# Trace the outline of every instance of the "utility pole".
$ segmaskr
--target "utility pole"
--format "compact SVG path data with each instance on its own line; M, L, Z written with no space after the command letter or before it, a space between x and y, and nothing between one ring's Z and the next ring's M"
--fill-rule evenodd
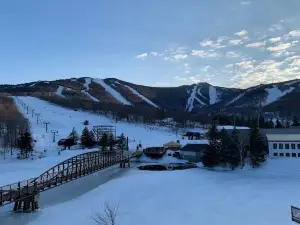
M27 105L26 109L27 107L27 115L29 113L29 109Z
M37 121L37 125L39 122L40 113L36 113Z
M55 140L56 134L59 132L56 130L51 130L51 133L53 133L53 142L57 141Z
M48 134L48 124L49 126L50 122L44 122L44 123L46 127L46 131Z
M34 117L34 114L35 110L33 108L32 113L32 117Z

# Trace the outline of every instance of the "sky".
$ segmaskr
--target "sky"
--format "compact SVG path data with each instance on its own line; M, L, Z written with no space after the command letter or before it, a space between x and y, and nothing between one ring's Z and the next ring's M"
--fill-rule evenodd
M143 85L156 86L176 86L201 82L205 82L219 86L245 88L263 83L271 83L300 78L300 0L155 0L91 0L87 1L77 0L2 0L0 4L0 84L14 84L42 80L52 80L76 77L85 77L104 78L113 77Z

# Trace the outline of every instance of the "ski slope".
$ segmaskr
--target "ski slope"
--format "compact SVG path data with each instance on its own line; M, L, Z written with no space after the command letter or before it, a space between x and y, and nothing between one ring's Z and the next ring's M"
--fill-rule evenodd
M147 98L131 87L127 85L123 85L126 87L134 94L138 96L150 105L151 105L156 108L158 108L160 107Z
M264 103L264 105L266 105L270 104L274 102L283 96L294 91L295 88L294 87L290 87L287 89L283 91L279 89L275 84L272 88L267 88L264 90L268 93L266 99Z

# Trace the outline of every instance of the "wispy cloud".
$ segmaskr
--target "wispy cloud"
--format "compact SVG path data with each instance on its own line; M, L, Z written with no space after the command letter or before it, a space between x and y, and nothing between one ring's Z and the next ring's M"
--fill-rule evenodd
M232 39L234 40L230 40L228 43L231 45L239 45L243 43L244 42L240 39Z
M241 57L241 54L237 52L233 51L228 51L230 52L226 52L226 57L233 58Z
M151 52L149 53L153 56L158 56L160 54L157 52Z
M214 58L222 56L220 54L220 53L210 50L209 51L201 50L192 50L192 51L191 55L194 56L198 56L204 58Z
M140 54L135 57L138 59L143 59L141 60L147 59L145 58L149 55L148 54L147 52Z
M287 34L290 36L295 37L300 37L300 29L298 29L296 30L291 31Z
M281 41L281 37L276 37L274 38L270 38L269 41L273 43L275 43Z
M186 54L176 54L175 56L174 54L174 59L176 60L180 60L179 61L187 58L189 56Z
M266 43L264 41L262 42L258 42L250 43L246 45L245 46L245 47L250 48L260 48L264 47Z
M249 1L242 1L241 4L244 5L249 5L253 2Z
M206 47L210 47L216 49L218 49L227 47L226 45L222 44L225 39L226 41L227 37L223 36L220 37L218 37L216 41L215 41L208 39L204 40L199 43L201 45L199 46Z
M235 35L240 36L244 36L248 34L248 31L246 30L242 30L240 31L235 33Z
M270 26L268 30L271 32L278 31L283 29L283 26L280 24L274 24Z

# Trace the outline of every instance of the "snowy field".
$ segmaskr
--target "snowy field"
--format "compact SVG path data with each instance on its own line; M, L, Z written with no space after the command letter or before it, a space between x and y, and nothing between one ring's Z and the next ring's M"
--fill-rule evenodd
M300 206L299 186L300 182L300 165L298 159L279 159L271 160L262 168L255 170L248 168L241 170L222 172L211 171L201 168L182 171L139 171L133 168L125 175L110 181L77 198L58 204L43 208L38 213L33 213L29 225L50 225L54 224L71 225L96 225L91 218L96 212L102 212L103 205L106 201L112 204L120 203L117 218L117 225L164 225L168 224L175 225L194 225L201 224L218 225L222 224L241 225L272 225L293 224L290 218L290 205Z

